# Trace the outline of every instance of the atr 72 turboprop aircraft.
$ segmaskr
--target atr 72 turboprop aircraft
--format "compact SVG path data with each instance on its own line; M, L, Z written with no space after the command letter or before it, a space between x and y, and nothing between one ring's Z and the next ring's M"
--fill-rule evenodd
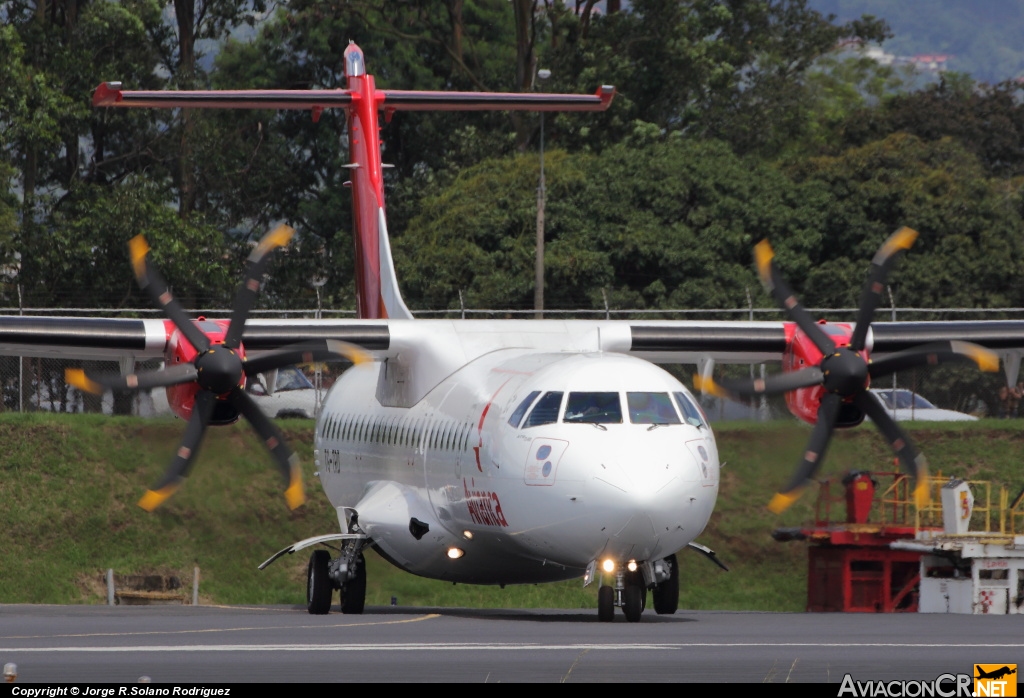
M654 363L783 361L783 373L764 381L715 382L704 369L699 385L720 395L786 392L793 413L816 426L795 478L772 501L777 510L789 504L815 472L834 428L857 425L869 414L900 457L910 477L921 480L927 465L909 439L866 389L871 378L912 366L966 358L993 370L1002 354L1014 381L1024 343L1024 322L870 323L890 262L916 235L905 228L888 240L875 257L856 324L815 323L782 281L766 242L757 248L758 273L793 322L558 321L413 320L398 291L386 228L378 115L401 110L599 110L608 108L615 90L604 86L593 95L454 93L378 90L357 45L345 50L347 89L138 92L105 82L94 94L94 106L106 107L270 108L310 110L315 120L326 108L346 109L350 148L359 320L247 320L269 253L289 240L290 228L275 229L255 249L230 319L190 319L150 261L144 240L132 240L130 255L136 278L170 320L127 320L7 316L0 319L0 351L11 354L121 359L121 375L69 372L69 381L86 390L165 387L176 414L189 421L181 445L165 476L139 503L148 510L158 506L183 483L208 425L232 423L244 415L266 442L285 477L290 507L303 501L301 472L279 431L243 392L247 378L292 362L348 357L355 364L331 387L315 426L315 470L338 516L339 531L299 541L267 560L320 544L309 558L307 582L308 610L326 614L338 589L343 613L363 612L366 582L363 551L369 547L409 573L455 582L498 585L599 577L598 618L610 622L618 605L628 621L639 621L650 588L657 613L675 613L679 599L678 552L689 545L715 560L713 552L694 542L709 520L718 494L720 465L714 435L690 390ZM165 369L134 374L133 360L163 356Z

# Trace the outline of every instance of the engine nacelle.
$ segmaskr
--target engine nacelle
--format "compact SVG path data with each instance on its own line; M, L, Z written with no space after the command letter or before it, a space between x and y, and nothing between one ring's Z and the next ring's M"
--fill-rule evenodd
M793 323L786 323L786 347L782 363L784 372L792 372L820 364L823 357L821 353L811 340ZM821 399L826 391L823 386L818 385L785 392L786 405L794 416L811 425L816 424ZM838 347L849 346L853 331L853 325L848 323L829 323L822 320L819 325ZM839 428L847 428L856 426L862 423L865 416L862 410L853 404L844 402L840 409L835 426ZM867 360L871 344L869 340L866 349L859 353Z
M165 360L168 366L193 362L199 353L186 338L176 329L171 321L167 319L165 326L168 336ZM191 418L192 412L199 386L196 382L168 386L165 390L169 406L176 416L187 421ZM211 320L201 317L193 322L209 339L212 345L223 344L230 321L226 319ZM220 426L234 424L239 418L238 410L227 401L217 400L210 424ZM240 344L237 351L244 359L245 353L244 346ZM244 387L244 376L239 386Z

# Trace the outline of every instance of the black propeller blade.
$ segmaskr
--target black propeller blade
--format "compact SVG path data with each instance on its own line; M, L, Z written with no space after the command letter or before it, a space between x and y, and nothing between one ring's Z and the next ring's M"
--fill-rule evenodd
M799 497L807 483L817 473L844 403L854 405L870 418L884 435L914 484L914 496L918 506L924 506L930 498L927 482L927 462L906 433L888 414L875 395L868 391L870 380L912 367L958 361L973 361L984 371L998 371L999 356L981 346L956 340L931 343L894 354L877 362L867 361L860 353L865 347L870 324L885 286L888 272L899 252L909 248L918 235L905 226L890 236L875 255L862 295L854 330L848 345L838 346L810 316L782 278L774 262L774 253L766 240L755 247L755 259L759 275L766 289L823 355L818 365L761 379L716 380L694 375L695 386L705 392L734 399L774 394L820 385L824 388L815 423L803 458L791 480L768 504L775 514L785 510Z
M138 505L151 512L174 494L188 475L219 400L230 403L250 424L272 454L286 482L285 497L292 510L305 502L301 473L296 456L288 446L281 432L244 391L245 377L302 362L347 359L357 364L370 360L370 355L357 347L337 340L319 340L296 344L248 361L238 351L248 315L257 297L270 254L290 240L295 231L286 226L279 226L262 239L248 259L246 277L235 298L230 324L223 343L212 343L207 335L194 324L178 301L170 293L166 282L148 258L149 246L140 235L129 242L132 266L141 288L146 291L198 353L193 362L173 365L163 369L124 376L108 373L89 373L76 368L66 370L66 381L82 390L99 394L105 389L135 390L176 385L195 381L199 388L186 430L176 454L160 481L141 498Z

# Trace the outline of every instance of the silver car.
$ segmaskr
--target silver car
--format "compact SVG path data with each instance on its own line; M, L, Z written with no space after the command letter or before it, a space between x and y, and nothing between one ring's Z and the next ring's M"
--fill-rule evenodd
M246 390L267 416L275 418L314 418L316 414L317 397L315 387L298 368L291 366L278 370L275 389L272 395L268 394L262 381L249 379Z

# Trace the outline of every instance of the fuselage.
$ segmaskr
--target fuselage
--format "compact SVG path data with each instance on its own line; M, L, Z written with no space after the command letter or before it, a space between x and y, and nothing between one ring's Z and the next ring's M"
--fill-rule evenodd
M412 573L457 582L492 584L545 582L581 576L591 562L601 559L651 561L671 555L696 537L705 527L718 495L719 463L714 437L692 395L672 375L642 359L613 353L551 353L525 349L505 349L484 354L450 374L411 407L387 407L377 397L385 362L354 367L341 376L327 395L316 433L316 466L324 489L333 505L358 511L358 523L385 557ZM459 560L448 557L453 548L465 554Z

